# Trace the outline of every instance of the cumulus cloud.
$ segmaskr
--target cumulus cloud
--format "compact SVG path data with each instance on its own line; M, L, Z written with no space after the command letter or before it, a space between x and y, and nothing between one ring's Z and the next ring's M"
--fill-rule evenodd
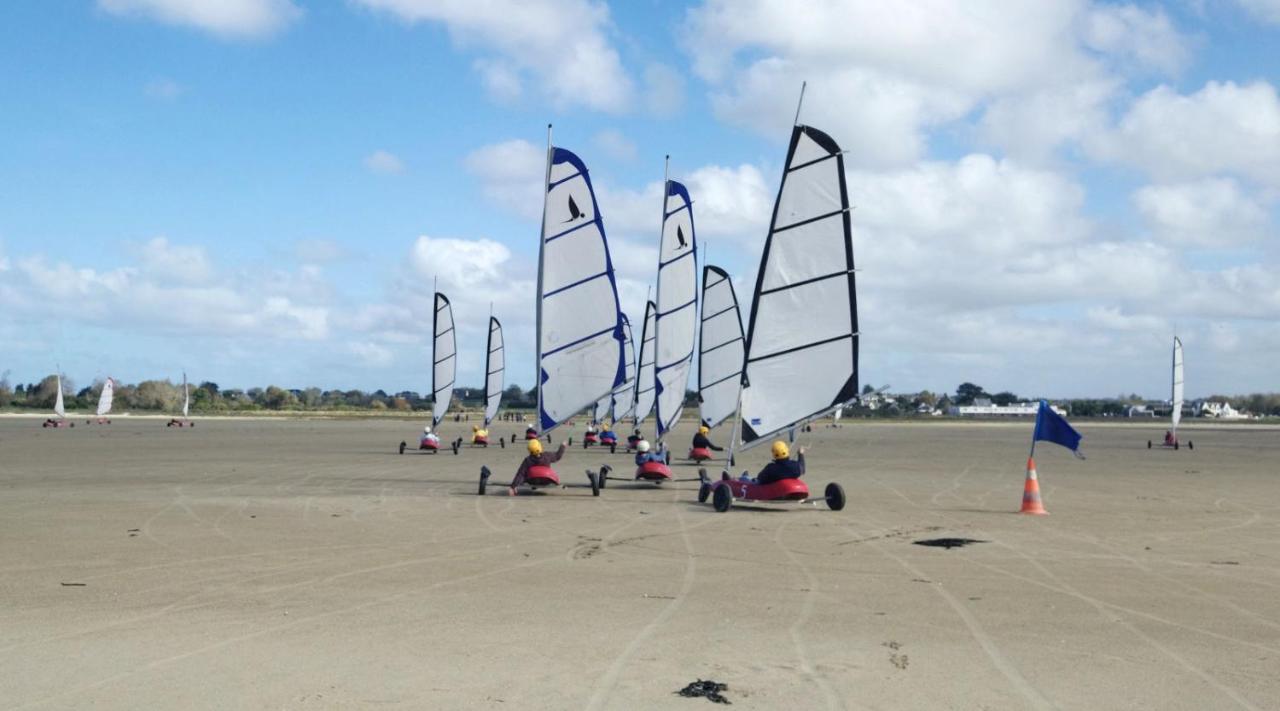
M280 275L282 284L273 284L241 274L216 272L201 247L170 244L164 237L132 247L135 264L104 270L53 260L39 253L16 258L14 268L2 278L10 319L52 319L95 327L106 325L140 334L174 333L233 338L248 336L282 339L320 340L328 336L329 307L322 303L306 303L287 293L290 274Z
M196 28L222 37L259 38L274 34L301 17L302 10L290 0L219 0L212 2L201 0L96 0L99 8L114 15L146 18L168 24Z
M407 22L430 22L444 25L457 45L485 53L477 67L488 90L506 100L519 95L525 78L532 78L541 93L559 108L581 107L613 113L628 109L633 101L634 83L623 67L621 58L606 36L611 26L608 6L593 0L529 0L518 3L469 2L464 0L355 0L369 9L389 13Z
M1264 22L1272 24L1280 25L1280 0L1236 0L1237 4L1239 5L1256 18Z
M625 161L631 161L637 157L638 151L636 144L619 131L612 129L605 129L596 133L592 140L594 145L604 154L616 160Z
M1118 61L1137 68L1171 74L1180 71L1190 60L1190 43L1176 28L1161 8L1147 9L1133 5L1100 5L1089 8L1082 19L1082 38L1085 45L1095 51L1109 55Z
M1165 85L1158 86L1138 98L1120 120L1114 132L1098 139L1093 151L1102 157L1131 164L1164 181L1186 180L1222 173L1231 173L1251 178L1274 188L1280 188L1280 100L1274 86L1264 80L1241 85L1231 81L1223 82L1211 81L1198 91L1186 96Z
M683 107L685 88L684 74L672 66L661 63L652 63L644 69L644 94L645 108L649 114L659 118L669 118L678 114Z
M517 139L483 147L472 152L464 160L465 169L481 181L482 190L487 198L520 216L535 219L541 215L543 183L545 179L546 150L522 139Z
M1073 0L1049 3L943 2L904 7L865 0L810 4L800 13L786 0L709 0L688 12L686 42L696 72L711 85L712 106L721 119L779 139L787 134L801 80L810 81L801 120L827 128L839 137L853 165L891 169L909 165L926 156L930 132L994 111L984 132L989 140L1022 156L1043 159L1063 142L1077 139L1105 117L1105 102L1113 98L1119 76L1133 72L1174 72L1186 65L1191 45L1163 12L1130 5L1102 5ZM1016 127L1007 145L1005 129Z
M395 155L385 150L376 150L364 159L364 165L370 171L377 174L386 175L396 175L404 172L405 167L401 159Z
M1225 247L1250 242L1264 235L1269 222L1269 213L1261 203L1243 192L1236 181L1228 178L1209 178L1198 181L1168 185L1151 185L1140 188L1133 195L1133 204L1156 236L1176 243L1205 247Z

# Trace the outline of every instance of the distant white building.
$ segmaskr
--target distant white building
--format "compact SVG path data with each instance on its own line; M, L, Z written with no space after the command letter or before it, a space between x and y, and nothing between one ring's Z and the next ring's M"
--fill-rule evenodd
M1039 402L1026 402L1012 403L1008 405L996 405L986 398L977 398L973 405L952 406L949 414L956 416L991 417L1016 417L1035 416L1039 409ZM1051 409L1058 414L1063 416L1067 414L1065 410L1059 407L1050 405Z
M1201 417L1221 419L1247 419L1249 415L1233 408L1230 403L1222 402L1202 401L1197 404L1196 412L1197 416Z
M1125 409L1125 416L1132 418L1153 418L1156 416L1154 411L1144 404L1145 405L1131 405Z

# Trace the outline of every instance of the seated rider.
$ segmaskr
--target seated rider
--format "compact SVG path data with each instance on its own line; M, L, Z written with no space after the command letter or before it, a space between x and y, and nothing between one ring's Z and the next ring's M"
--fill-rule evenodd
M534 427L530 426L526 430L525 435L526 439L532 440L538 438L538 432Z
M597 424L593 421L587 425L586 430L586 434L597 434L598 430Z
M616 440L616 435L612 431L610 426L607 422L601 423L600 434L600 438L603 440Z
M1176 440L1175 436L1173 435L1172 431L1166 431L1164 441L1165 445L1172 445Z
M635 448L643 439L640 428L636 428L631 435L629 435L627 439L628 447Z
M693 449L703 448L715 451L723 451L723 448L714 445L707 436L710 430L706 425L702 425L694 436L692 442Z
M487 441L488 437L488 430L478 425L472 425L473 437L472 439L473 443Z
M541 441L537 439L528 440L527 449L529 454L521 463L511 483L508 494L514 497L517 493L517 487L523 484L528 477L530 468L534 466L544 466L549 467L554 463L560 460L567 450L567 442L562 442L556 452L550 454L544 453Z
M438 448L440 444L439 438L432 430L431 426L425 426L424 429L422 439L422 443L429 443Z
M785 479L799 479L805 472L804 447L798 448L798 456L796 460L791 460L788 445L779 439L773 443L772 448L773 461L766 465L759 473L754 483L762 485L776 482Z
M646 440L642 439L636 444L637 453L635 456L635 462L637 466L641 466L649 462L656 462L665 464L665 454L663 446L660 444L656 451L651 451L650 443Z

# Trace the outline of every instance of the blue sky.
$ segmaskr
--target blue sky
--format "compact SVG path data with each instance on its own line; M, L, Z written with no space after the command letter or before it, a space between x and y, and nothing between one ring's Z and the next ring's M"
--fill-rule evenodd
M80 385L109 374L125 381L188 374L225 385L429 390L430 283L452 296L460 323L460 379L478 383L489 302L508 326L509 378L527 387L532 371L532 300L544 128L589 163L622 279L624 309L638 314L655 267L662 155L692 191L700 240L746 289L756 268L801 79L811 82L802 119L826 130L847 149L860 279L864 380L902 390L952 390L964 379L1029 395L1165 395L1170 335L1184 336L1188 393L1276 391L1275 357L1280 351L1280 98L1280 4L1272 0L1176 4L939 2L928 12L892 11L875 2L824 3L800 14L780 0L606 3L589 0L533 0L509 5L418 0L225 0L89 0L6 4L0 14L0 344L0 371L23 383L50 373L56 361Z

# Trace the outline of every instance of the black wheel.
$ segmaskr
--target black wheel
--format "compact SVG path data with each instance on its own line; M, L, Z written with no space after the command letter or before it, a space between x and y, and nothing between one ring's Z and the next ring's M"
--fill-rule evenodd
M610 444L610 453L615 455L617 446L616 442Z
M478 495L483 496L486 494L487 482L491 473L487 466L482 466L478 490Z
M588 478L591 485L593 496L597 497L600 496L600 480L595 472L587 471Z
M195 423L193 421L189 426L193 428L195 427Z
M1188 445L1189 450L1194 450L1194 446L1192 441L1190 441L1189 440Z
M729 485L723 484L714 488L712 499L714 509L718 512L726 512L732 504L733 499L731 490Z
M668 466L670 466L671 460L671 453L669 449L665 454L664 459L664 463Z
M500 439L500 448L505 449L505 445L506 441L505 439Z
M1176 440L1174 443L1174 447L1175 451L1178 451L1180 447L1180 445Z
M402 441L399 446L399 454L403 455L408 444L404 441Z
M457 456L459 452L460 440L455 440L452 444L452 450L454 455Z
M711 492L711 485L705 481L700 484L698 495L698 503L705 503L710 496Z
M1153 444L1151 440L1148 440L1147 444L1147 448L1150 449L1152 449Z
M844 490L838 483L832 482L827 485L825 489L825 495L827 504L830 509L834 511L839 511L844 508L846 501Z
M609 473L611 472L611 468L608 464L601 467L599 479L599 485L602 489L606 487Z

